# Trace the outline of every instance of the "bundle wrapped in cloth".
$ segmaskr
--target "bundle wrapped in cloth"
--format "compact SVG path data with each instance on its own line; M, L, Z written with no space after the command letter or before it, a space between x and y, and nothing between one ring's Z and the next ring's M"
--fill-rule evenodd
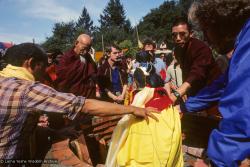
M172 103L167 94L160 93L166 91L162 88L155 88L145 87L139 92L135 95L132 105L139 107L153 107L158 108L159 112L154 114L159 120L158 122L150 118L148 123L144 120L135 117L131 115L127 115L122 118L119 122L113 133L111 143L106 161L106 166L112 167L129 166L136 166L153 167L166 166L173 167L171 166L179 167L183 166L183 160L181 147L182 143L181 136L181 132L180 117L178 112L172 105Z

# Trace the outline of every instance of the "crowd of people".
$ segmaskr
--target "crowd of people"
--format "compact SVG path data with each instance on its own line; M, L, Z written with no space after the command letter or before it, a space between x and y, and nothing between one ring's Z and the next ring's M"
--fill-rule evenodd
M37 164L24 160L39 160L54 159L59 166L105 166L109 167L126 166L166 166L170 167L193 166L199 167L212 166L225 167L250 166L250 139L249 72L250 64L246 56L250 56L250 4L248 0L204 0L200 2L194 2L190 8L188 18L177 16L171 27L172 37L174 45L173 51L167 55L164 51L167 47L167 43L162 43L158 48L155 42L149 38L144 40L142 49L135 55L126 55L120 47L113 43L107 46L102 58L97 61L93 55L92 40L91 36L84 34L79 35L71 49L63 53L59 50L51 50L46 52L41 46L33 43L23 43L10 47L2 57L3 65L0 74L0 166L21 166L17 162L7 160L21 160L27 166L40 166L49 165L40 160ZM190 21L198 25L204 36L204 40L195 39ZM225 57L224 63L213 56L213 50Z

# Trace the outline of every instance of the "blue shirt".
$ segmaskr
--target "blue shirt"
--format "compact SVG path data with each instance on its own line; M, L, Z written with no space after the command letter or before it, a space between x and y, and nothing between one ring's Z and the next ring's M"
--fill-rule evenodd
M208 155L215 165L220 167L224 166L233 167L238 167L237 163L243 160L250 155L250 18L242 29L236 40L235 46L235 50L232 56L229 66L228 71L211 85L203 89L195 96L188 99L185 104L183 109L190 112L197 111L207 108L215 102L219 102L219 110L223 118L221 121L218 129L213 130L210 136L208 147Z
M122 93L122 88L120 78L119 69L115 67L112 71L111 74L112 72L112 81L113 93L119 92Z

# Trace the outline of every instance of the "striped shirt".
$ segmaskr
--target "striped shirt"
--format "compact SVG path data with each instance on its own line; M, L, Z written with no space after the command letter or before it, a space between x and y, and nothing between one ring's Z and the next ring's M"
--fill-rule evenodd
M70 119L74 119L79 111L80 112L83 106L85 101L85 97L77 97L72 94L59 92L47 86L40 83L17 79L18 78L10 78L0 77L0 159L11 159L15 158L19 160L22 155L25 148L25 140L27 144L28 137L36 125L38 120L38 116L34 119L29 115L39 115L40 111L49 112L55 112L67 114Z

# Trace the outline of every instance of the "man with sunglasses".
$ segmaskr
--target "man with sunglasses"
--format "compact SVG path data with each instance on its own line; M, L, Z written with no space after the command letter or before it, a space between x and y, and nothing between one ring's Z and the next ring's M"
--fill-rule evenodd
M178 75L175 79L180 81L182 79L183 83L179 83L177 87L173 88L172 92L170 96L174 102L182 99L186 100L186 97L193 96L196 94L212 80L213 80L221 73L213 58L211 50L207 44L202 41L192 37L192 31L191 26L188 22L186 18L178 17L175 21L172 26L172 35L173 41L175 45L174 54L176 60L182 71L182 76ZM208 136L212 128L216 127L217 123L210 120L206 118L200 116L201 113L194 113L189 114L185 114L182 118L182 130L185 135L185 139L183 142L184 146L183 146L185 154L185 160L190 161L194 160L198 157L201 158L208 141ZM207 125L204 125L203 121L207 122ZM181 79L177 77L182 77ZM191 154L193 156L188 156Z
M209 71L214 68L216 68L216 65L212 55L211 49L202 41L192 37L192 33L191 26L188 22L186 18L179 17L175 21L172 26L172 36L175 47L174 52L175 57L177 61L180 65L182 72L183 83L176 91L176 97L185 95L192 96L196 94L199 90L205 86L210 78L208 78Z

